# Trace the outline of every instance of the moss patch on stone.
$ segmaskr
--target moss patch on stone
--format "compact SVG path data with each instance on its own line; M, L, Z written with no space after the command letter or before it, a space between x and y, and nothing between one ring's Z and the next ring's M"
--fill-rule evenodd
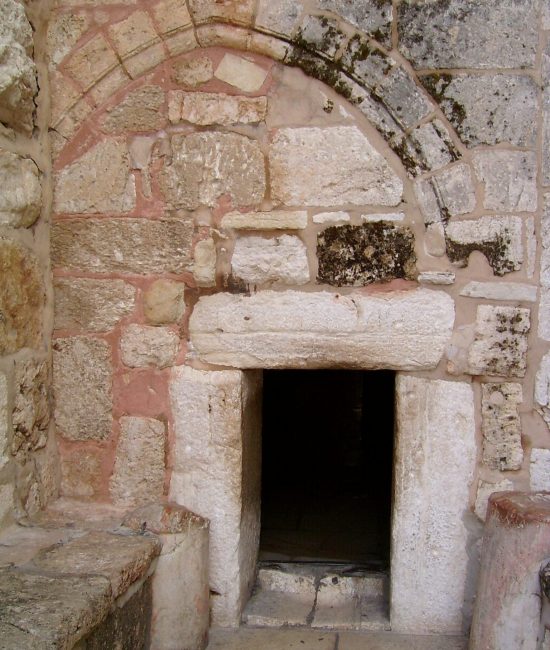
M467 266L469 256L472 252L477 251L481 252L486 258L492 268L495 275L502 276L506 273L517 270L516 264L509 258L508 254L511 240L509 235L506 230L501 234L496 234L493 239L472 243L458 243L447 237L446 241L447 255L451 262L455 263L462 267Z

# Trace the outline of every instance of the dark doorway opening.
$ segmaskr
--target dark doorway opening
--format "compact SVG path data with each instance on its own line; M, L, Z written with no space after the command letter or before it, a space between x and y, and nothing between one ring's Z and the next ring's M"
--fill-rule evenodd
M282 371L264 371L262 479L262 528L259 560L266 562L306 562L351 564L366 569L385 569L389 565L394 423L395 373L390 371L286 370Z

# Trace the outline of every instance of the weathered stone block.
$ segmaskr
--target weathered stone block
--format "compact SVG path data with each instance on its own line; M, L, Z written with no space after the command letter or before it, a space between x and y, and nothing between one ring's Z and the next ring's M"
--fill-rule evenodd
M156 26L162 36L168 36L172 33L192 26L192 21L185 0L162 0L153 6L152 10Z
M313 223L320 224L324 224L328 223L332 224L349 222L351 218L349 213L342 211L338 211L336 212L324 212L313 215L312 219ZM363 220L368 220L367 216L363 215Z
M70 440L103 440L111 436L112 418L111 414L112 404L112 369L110 344L100 339L81 336L55 340L53 347L53 388L55 400L55 419L59 434Z
M102 460L101 453L94 450L82 449L80 445L75 449L64 453L61 460L61 484L60 488L62 496L79 498L92 497L100 497L104 488L102 469Z
M534 65L538 40L537 33L537 0L529 0L519 3L514 0L439 0L427 3L422 0L407 0L400 4L398 12L398 26L400 50L416 68L492 68L508 68L529 67Z
M157 327L135 324L130 324L123 330L120 344L122 361L126 366L135 368L153 366L163 368L172 365L175 361L179 346L179 337L177 333L165 327Z
M20 361L15 364L14 381L14 399L12 415L12 422L13 430L11 446L11 453L21 460L27 459L29 454L38 449L45 447L48 439L48 431L50 420L50 387L51 383L48 365L46 361L31 360Z
M222 4L216 0L191 0L189 1L192 16L195 24L205 22L216 22L219 18L223 22L250 24L253 17L255 5L255 0L225 0Z
M300 46L311 51L316 51L333 60L335 55L339 50L342 44L347 39L347 34L342 31L338 20L326 16L306 15L297 32L296 39L298 39Z
M54 328L59 329L74 329L101 332L106 332L112 329L123 318L134 310L136 289L131 285L121 280L99 280L84 278L76 278L56 277L54 281L55 303L55 311Z
M247 59L232 54L226 53L214 73L214 77L242 91L249 93L253 93L259 91L266 79L268 73L266 69Z
M535 389L534 393L535 401L538 405L537 409L549 427L550 427L550 353L548 353L542 357L535 379Z
M483 298L492 300L505 301L535 302L537 295L537 286L519 283L503 282L483 282L473 281L466 284L459 294L462 296L477 298Z
M121 213L131 211L135 205L135 181L130 169L126 142L121 139L108 138L97 144L74 162L63 169L56 174L54 194L54 208L58 213ZM92 175L89 170L95 170Z
M129 15L126 19L113 24L108 28L109 34L118 54L124 59L158 41L159 37L155 30L153 23L149 15L144 11L135 11Z
M415 128L406 138L397 137L390 145L400 157L408 170L414 175L427 171L434 171L455 161L459 158L458 152L446 128L440 120L435 120Z
M184 296L185 285L171 280L160 279L154 282L144 293L143 301L144 315L148 322L154 325L159 325L177 322L183 315L185 309Z
M9 460L7 445L8 447L8 433L11 429L9 417L8 386L8 380L6 376L3 372L0 372L0 470L6 465ZM0 521L2 518L0 515Z
M234 96L221 93L196 93L180 91L170 91L169 96L169 118L171 123L175 124L184 121L200 125L210 125L217 124L224 125L257 123L264 120L267 112L267 97L261 97L254 98Z
M225 215L222 219L222 227L227 228L253 230L302 229L306 228L308 217L306 211L284 211L277 210L270 212L248 212L244 213L232 212Z
M176 217L155 220L143 219L109 219L65 220L55 223L52 229L52 259L55 266L63 268L102 273L116 272L132 274L183 273L189 264L193 226L190 221Z
M193 254L194 258L193 269L193 275L198 286L205 287L215 286L216 282L216 267L217 259L216 246L213 239L207 238L196 243Z
M272 197L274 201L291 206L310 205L334 206L347 203L358 205L374 204L395 206L401 201L403 186L402 181L361 131L355 127L338 126L324 128L312 127L279 129L271 144L269 157Z
M307 249L301 240L295 236L284 235L274 238L268 238L252 236L237 238L231 262L232 272L234 276L249 284L280 283L291 285L308 283L310 276L307 257Z
M530 309L500 306L479 305L477 309L475 340L470 347L468 356L469 374L511 377L524 377L527 363L527 336L530 326Z
M114 468L110 483L110 493L114 503L118 505L141 505L162 499L165 468L165 424L157 419L127 416L120 418L120 434L117 446Z
M58 13L53 15L48 23L47 38L47 53L48 63L51 70L55 69L72 49L88 29L90 25L90 19L89 15L83 13L71 12L69 13Z
M446 234L447 254L450 260L460 266L467 266L470 253L476 250L484 254L496 275L502 276L506 273L520 269L523 261L522 221L521 217L496 217L483 217L479 219L449 223L446 228Z
M492 469L505 470L515 470L520 469L523 461L523 450L521 442L521 424L518 407L523 400L522 388L521 384L513 383L504 383L500 384L482 384L482 421L483 443L483 463Z
M255 25L260 30L287 36L291 36L293 33L303 9L303 2L300 0L279 0L276 4L269 0L259 0Z
M85 91L90 89L96 81L104 77L107 73L118 65L118 59L115 53L103 35L98 34L75 51L75 52L65 64L65 68L70 76L81 85Z
M0 354L8 354L16 351L24 347L35 348L40 344L42 332L42 312L45 301L45 289L43 283L43 274L34 255L31 251L16 243L7 239L0 238L0 276L2 280L0 284Z
M4 188L0 197L0 224L15 227L27 227L33 224L40 214L42 194L38 168L33 161L10 152L0 149L0 185Z
M349 2L349 0L318 0L319 7L337 14L353 25L359 28L360 30L378 40L385 45L390 45L391 40L392 5L390 0L383 0L373 3L361 3Z
M173 80L177 83L194 88L210 80L213 76L213 65L211 59L205 56L201 56L187 60L179 61L174 64L172 76Z
M478 483L477 493L474 510L476 515L483 521L485 521L487 512L488 502L491 495L496 492L502 492L511 491L515 488L511 480L505 479L504 480L493 483L480 480Z
M540 263L540 275L541 293L539 307L538 332L539 337L544 340L550 340L550 194L544 194L544 207L541 220L541 237L542 249Z
M491 210L504 211L527 211L532 212L537 209L537 164L535 152L495 151L481 151L475 153L473 160L475 172L480 181L484 184L484 207Z
M550 491L550 449L533 448L531 451L530 468L530 489L534 491Z
M265 191L265 181L264 156L257 142L244 136L232 133L212 133L205 132L188 135L174 135L171 140L172 156L170 163L166 162L161 177L161 186L167 200L173 206L192 210L204 205L214 207L222 195L229 195L234 206L248 206L257 205L263 200Z
M199 299L190 320L190 338L199 357L208 362L242 368L303 368L326 367L336 363L342 367L370 369L381 368L410 369L431 368L437 365L450 338L454 319L454 303L445 292L422 290L365 296L357 293L344 296L326 292L304 293L293 291L263 291L250 296L221 293Z
M455 274L451 272L443 271L427 271L419 273L419 274L417 279L419 283L431 285L450 285L454 284L455 280Z
M410 229L394 225L388 222L376 222L355 226L349 225L328 227L319 234L317 239L318 281L337 286L351 285L361 286L380 281L384 282L397 278L414 279L416 275L414 244L414 235Z
M140 132L155 131L165 126L166 120L163 108L165 100L164 90L160 86L147 85L130 93L112 109L107 111L102 121L104 131L112 133L122 133L128 131L136 131Z
M446 170L439 172L427 180L418 182L413 186L426 224L441 222L446 223L450 217L466 214L474 209L476 205L475 191L470 166L460 163Z

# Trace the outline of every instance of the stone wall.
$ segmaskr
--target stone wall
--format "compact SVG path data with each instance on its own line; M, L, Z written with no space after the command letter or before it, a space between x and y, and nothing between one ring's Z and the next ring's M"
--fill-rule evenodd
M50 342L53 310L49 256L49 187L50 163L47 142L47 77L44 67L44 35L49 2L23 3L16 0L1 0L0 5L0 176L0 352L0 528L19 518L34 514L58 493L58 462L51 415L51 363Z

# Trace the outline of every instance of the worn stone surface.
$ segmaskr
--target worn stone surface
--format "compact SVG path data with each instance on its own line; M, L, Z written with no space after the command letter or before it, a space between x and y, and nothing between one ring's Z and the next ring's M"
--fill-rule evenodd
M484 217L475 220L451 222L447 225L446 232L447 255L452 262L462 266L467 266L469 255L474 251L478 251L484 254L496 275L502 276L506 273L520 269L523 262L522 221L521 217L506 216L497 216L493 217Z
M4 188L0 196L0 224L15 227L27 227L32 225L40 214L42 194L38 168L32 160L4 150L0 149L0 184Z
M338 126L322 128L311 127L279 129L270 146L269 161L272 197L275 202L291 206L312 205L335 206L348 203L359 205L369 204L396 205L400 203L403 187L402 182L381 155L357 127Z
M159 40L150 16L145 11L136 11L128 15L126 19L112 24L108 29L109 35L117 52L123 60L153 44Z
M310 278L306 248L302 241L297 236L283 235L275 238L268 238L256 236L241 237L237 239L231 261L232 273L238 278L249 284L280 283L290 285L297 285L307 283Z
M164 126L166 122L165 112L163 108L165 101L164 91L160 86L147 85L128 94L123 100L110 110L108 109L102 121L103 129L110 133L122 133L128 131L134 131L141 132L158 130Z
M9 460L8 451L8 432L11 431L9 416L8 385L8 380L6 374L0 371L0 470L6 465Z
M491 151L480 151L475 154L473 160L475 172L478 178L484 184L484 207L491 210L512 212L517 211L527 211L532 212L537 209L537 167L536 156L533 152Z
M259 0L256 19L255 23L256 27L264 31L288 36L292 34L298 22L298 19L303 9L303 2L300 0L284 0L274 3L270 0Z
M227 0L222 3L217 2L217 0L190 0L189 4L192 16L195 23L212 22L222 18L222 22L227 21L234 23L238 23L249 24L253 16L255 4L254 0Z
M503 282L483 282L473 281L466 284L459 294L462 296L477 298L482 298L494 300L505 301L536 302L537 294L537 287L533 285L519 283Z
M191 59L176 62L173 68L172 77L176 83L194 88L208 81L212 78L214 73L212 61L209 57L202 56Z
M300 46L306 48L311 51L316 51L333 60L335 55L339 50L342 44L346 39L346 35L340 28L338 20L326 16L306 15L302 21L296 37L298 39Z
M312 293L263 291L250 296L221 293L201 298L195 307L190 322L190 338L200 358L209 362L243 368L303 368L326 367L331 364L352 368L389 368L402 369L429 368L437 365L450 338L454 319L454 307L452 299L442 291L419 290L366 296L358 293L344 296L321 292Z
M55 69L68 54L88 29L90 25L90 16L84 13L71 12L69 13L58 13L53 15L48 23L47 38L47 56L50 69Z
M111 138L100 142L74 162L57 173L55 177L54 208L57 212L68 213L118 213L131 211L135 204L135 180L130 172L127 147L125 141ZM92 168L94 173L90 174Z
M455 275L453 272L443 271L427 271L419 273L417 280L421 283L431 285L450 285L454 284L455 280Z
M48 438L48 429L50 421L51 379L47 361L30 360L19 361L15 364L14 381L14 396L12 416L12 430L11 453L20 460L28 459L29 454L46 446Z
M193 254L194 258L193 269L193 275L198 286L205 287L215 286L216 282L216 271L217 255L215 241L211 238L207 238L196 243Z
M523 400L522 385L516 383L488 384L482 384L482 418L483 448L482 457L483 463L492 469L505 470L516 470L521 468L523 459L523 450L521 442L521 423L518 408Z
M214 75L216 78L242 91L250 93L259 91L263 85L267 77L267 70L247 59L227 52L220 63L215 70Z
M183 315L185 309L184 296L184 284L170 280L160 279L152 283L148 289L144 292L143 303L144 315L148 322L154 325L159 325L177 322Z
M170 35L172 32L187 28L192 26L192 21L185 0L162 0L153 7L153 15L155 19L156 26L160 33L164 36Z
M103 77L110 71L117 67L118 61L116 54L102 34L97 34L74 52L71 56L68 61L64 62L64 66L70 76L86 90L89 90L97 81Z
M135 368L153 366L163 368L174 364L179 346L179 336L173 331L165 327L157 327L135 324L130 324L123 330L120 345L122 362L127 366Z
M534 395L536 404L539 405L537 409L542 416L548 426L550 427L550 353L546 353L542 358L536 374Z
M425 95L417 85L409 73L401 67L396 66L387 74L382 77L372 93L381 101L392 117L402 128L407 129L412 127L432 111L432 107Z
M121 280L98 280L86 278L74 278L58 277L54 279L55 303L55 318L54 325L56 329L74 329L101 332L109 331L122 319L134 310L136 289L131 285Z
M400 50L416 68L489 68L493 67L504 68L530 67L534 65L537 43L537 0L527 0L520 2L513 0L437 0L427 3L422 0L408 0L400 4L398 12L398 26Z
M304 229L307 225L308 217L306 211L284 211L277 210L270 212L248 212L244 213L232 212L225 215L222 220L222 227L226 228L254 230Z
M184 121L199 125L211 125L215 124L224 125L258 123L264 120L267 112L267 97L243 97L218 93L196 93L181 91L171 91L169 95L169 118L171 123L175 124Z
M80 446L70 452L64 452L61 461L61 482L60 491L63 496L81 498L92 497L100 495L103 487L102 462L101 455L95 450L91 450L81 449Z
M3 280L0 284L0 354L8 354L16 351L24 347L37 348L41 340L42 324L42 312L45 300L45 288L43 284L43 274L32 252L21 245L7 239L0 238L0 276Z
M313 223L319 224L334 223L332 224L349 222L351 218L349 213L342 211L335 212L323 212L315 214L312 218ZM363 219L367 220L365 216L363 216Z
M427 171L434 171L460 158L458 152L446 128L440 120L434 120L416 128L405 138L396 138L391 146L401 158L408 171L415 175Z
M120 435L118 441L113 472L110 482L110 495L115 505L140 505L161 499L164 492L165 454L165 424L157 419L125 416L120 418Z
M401 374L397 378L396 432L397 436L395 489L392 536L390 608L392 631L422 634L462 634L464 597L469 563L467 548L469 535L464 518L469 509L469 491L476 463L475 421L473 389L469 383L422 379ZM445 458L453 458L453 472L449 471Z
M527 336L530 326L530 309L500 306L478 305L477 312L475 334L475 340L469 349L468 360L470 374L510 377L524 377L527 363Z
M337 14L353 25L357 27L363 32L378 40L385 45L390 45L392 10L392 5L390 0L383 0L379 2L363 4L359 4L345 0L318 0L318 6L323 9Z
M445 228L443 223L439 222L434 222L427 225L423 240L424 249L427 254L433 257L443 257L446 253L446 249Z
M187 135L174 135L171 140L172 150L172 158L170 163L166 162L161 177L161 185L166 199L172 206L190 209L195 209L202 205L214 207L222 195L228 195L235 206L258 205L264 197L266 180L265 180L264 157L258 143L244 136L232 133L212 133L204 132Z
M191 222L186 218L175 217L154 220L140 219L104 219L66 220L55 223L52 228L52 260L54 265L61 268L102 273L116 272L142 275L166 272L171 273L180 273L186 270L189 262L193 227Z
M550 491L550 449L534 448L531 450L530 469L530 489L534 491Z
M541 292L539 306L538 333L540 338L547 341L550 340L550 194L544 194L544 207L542 212L540 241L542 245L540 264L540 278Z
M360 286L379 281L387 281L397 278L411 279L416 277L414 242L414 235L410 229L393 225L387 222L367 223L360 226L345 225L328 227L319 234L317 239L318 281L338 286L350 285Z
M536 117L538 106L538 89L532 78L527 76L494 74L480 75L460 75L438 74L421 77L422 82L439 104L445 114L457 131L462 141L469 146L484 144L490 145L507 143L518 146L534 146L536 134Z
M475 189L473 183L472 175L469 166L459 163L448 169L439 172L427 180L417 182L414 187L417 198L426 224L438 222L447 222L450 217L466 214L474 209L476 205Z
M506 479L493 483L480 480L478 483L477 493L474 510L476 515L484 522L486 518L489 497L495 492L511 491L515 488L511 480Z
M102 440L110 437L112 421L111 411L112 399L112 373L110 344L102 340L90 337L81 336L54 340L53 347L53 388L55 400L55 419L59 434L70 440Z

